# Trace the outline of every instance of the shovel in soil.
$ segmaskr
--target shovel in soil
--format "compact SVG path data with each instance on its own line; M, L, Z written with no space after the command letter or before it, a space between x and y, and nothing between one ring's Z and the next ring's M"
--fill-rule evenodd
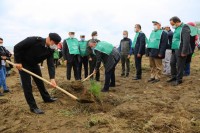
M94 75L96 73L93 73L91 74L81 81L81 80L72 81L71 83L71 87L75 90L80 90L84 89L84 87L83 82L84 82ZM100 69L104 66L102 66L98 69ZM86 91L85 89L84 93Z
M65 90L58 86L54 87L67 95L72 98L72 99L78 101L76 102L85 103L92 103L95 102L90 100L84 99L80 99L77 97L73 95ZM52 83L47 80L39 76L24 68L22 68L23 71L37 78L50 85L52 85L50 84ZM12 62L7 60L6 60L7 63L14 66L16 65Z

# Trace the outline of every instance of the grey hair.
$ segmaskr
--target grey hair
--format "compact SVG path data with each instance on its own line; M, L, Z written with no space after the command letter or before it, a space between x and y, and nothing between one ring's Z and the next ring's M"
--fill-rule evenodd
M89 42L89 44L92 43L98 43L93 39L92 38Z

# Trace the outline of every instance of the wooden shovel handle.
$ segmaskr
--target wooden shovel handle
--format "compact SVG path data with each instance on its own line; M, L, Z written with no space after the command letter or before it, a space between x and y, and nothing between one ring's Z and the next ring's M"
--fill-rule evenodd
M28 70L24 68L22 68L23 71L41 80L50 85L52 85L51 82L50 82L47 80L43 78ZM55 87L55 88L61 91L70 97L75 100L78 100L78 98L65 90L58 86ZM8 60L6 60L7 63L12 65L14 66L16 65L12 62Z
M93 73L89 75L89 76L82 80L82 82L86 81L87 80L95 74L94 71ZM98 69L100 70L103 66L103 65Z

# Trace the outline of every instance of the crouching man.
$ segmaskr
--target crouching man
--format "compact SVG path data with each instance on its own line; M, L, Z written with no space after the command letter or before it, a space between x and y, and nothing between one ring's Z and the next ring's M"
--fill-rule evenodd
M97 60L96 65L94 71L95 74L97 71L98 73L101 62L101 60L105 68L105 81L104 86L102 90L102 92L107 92L109 91L109 87L115 87L115 68L120 59L120 55L117 49L111 44L107 42L103 41L98 43L94 40L90 40L89 43L89 47L91 47L96 55Z

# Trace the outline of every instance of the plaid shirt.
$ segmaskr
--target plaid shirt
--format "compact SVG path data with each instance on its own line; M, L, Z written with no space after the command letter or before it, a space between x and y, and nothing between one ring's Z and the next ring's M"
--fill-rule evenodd
M97 60L95 70L98 71L99 71L99 68L102 61L103 63L105 68L105 72L109 72L119 61L120 59L120 55L117 49L115 48L113 48L112 53L111 51L110 55L108 55L102 52L95 50Z

